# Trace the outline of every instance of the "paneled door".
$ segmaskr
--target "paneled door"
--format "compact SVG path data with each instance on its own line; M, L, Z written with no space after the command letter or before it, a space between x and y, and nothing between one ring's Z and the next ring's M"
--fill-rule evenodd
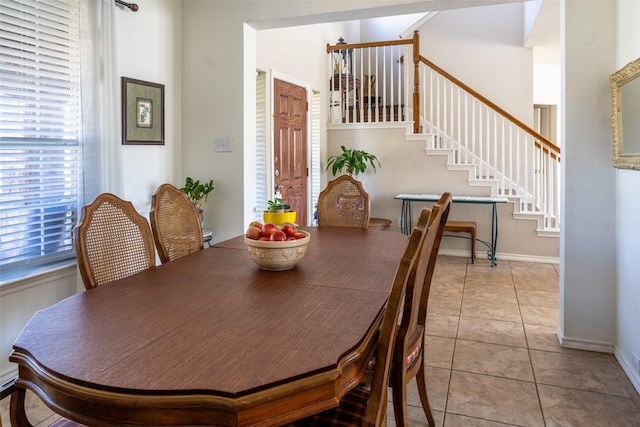
M307 153L307 100L306 89L274 78L274 145L273 149L274 157L274 185L279 188L282 194L283 201L291 206L298 213L296 222L300 225L307 225L307 180L308 176Z

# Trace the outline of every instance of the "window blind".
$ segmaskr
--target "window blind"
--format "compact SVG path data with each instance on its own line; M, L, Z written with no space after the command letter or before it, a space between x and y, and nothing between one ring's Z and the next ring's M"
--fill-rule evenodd
M80 149L79 140L81 119L78 2L74 0L3 0L0 16L0 125L0 263L4 272L16 268L27 268L72 257L72 228L76 224L80 199Z

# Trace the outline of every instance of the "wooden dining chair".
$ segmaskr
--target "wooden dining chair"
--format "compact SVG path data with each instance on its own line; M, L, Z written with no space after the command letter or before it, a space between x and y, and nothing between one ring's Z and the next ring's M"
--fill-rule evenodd
M410 275L414 268L419 250L425 237L426 219L423 226L417 225L410 236L403 255L400 261L385 310L375 351L375 358L376 362L373 372L370 387L363 387L357 386L352 389L341 398L339 406L315 415L296 421L288 426L365 426L369 427L386 425L387 394L389 377L400 316L402 311L401 306L404 300Z
M184 192L169 183L161 185L152 197L150 220L153 236L161 263L165 263L199 250L203 249L203 233L197 209Z
M318 208L317 212L318 226L367 228L369 223L370 211L370 200L369 195L365 190L362 183L349 175L342 175L328 183L325 189L321 191L318 200Z
M425 236L417 257L417 261L413 266L408 282L402 318L396 338L390 382L392 393L396 426L408 426L407 409L407 383L416 378L421 403L430 427L435 427L433 415L428 401L424 361L425 339L424 341L427 308L430 289L441 240L450 210L452 201L451 193L444 193L431 210L428 220L428 225ZM424 218L420 218L417 227Z
M82 208L81 217L73 233L74 244L79 268L86 290L132 275L155 265L155 249L151 230L148 221L136 211L131 202L125 201L110 193L102 193L91 204Z
M15 384L17 378L13 377L10 381L0 385L0 401L6 398L10 398L13 393L22 393L21 399L16 399L15 404L23 406L23 408L16 412L24 414L24 401L26 390L18 387ZM82 427L84 426L62 417L51 424L49 424L49 427ZM14 425L30 425L29 421L19 417L16 424L11 423ZM0 417L0 427L2 427L2 421ZM14 405L13 401L10 405Z

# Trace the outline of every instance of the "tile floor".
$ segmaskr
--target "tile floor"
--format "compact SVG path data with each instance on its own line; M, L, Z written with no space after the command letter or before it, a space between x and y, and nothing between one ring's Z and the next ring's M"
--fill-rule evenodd
M428 316L426 358L428 387L430 400L438 426L455 427L544 426L586 426L629 427L640 426L640 397L612 355L564 349L559 346L556 335L558 316L558 266L549 264L501 261L492 269L487 260L478 259L473 266L464 258L440 256L431 292ZM29 395L27 412L35 426L46 426L57 418L35 396ZM410 426L427 426L415 385L411 384L409 392L409 410ZM8 426L8 398L0 406L3 426ZM395 426L390 404L388 426Z
M556 334L559 312L559 278L557 265L499 260L498 267L491 268L488 261L480 259L473 266L467 259L441 256L438 261L430 295L426 335L426 369L430 402L438 426L454 427L543 426L616 426L625 427L640 426L640 397L622 370L613 355L566 349L559 346ZM412 383L409 393L409 426L427 426L416 388ZM395 426L391 408L387 425Z

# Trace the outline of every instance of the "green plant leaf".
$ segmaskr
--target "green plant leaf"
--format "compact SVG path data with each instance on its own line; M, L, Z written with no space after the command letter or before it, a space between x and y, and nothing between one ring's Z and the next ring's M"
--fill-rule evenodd
M348 149L343 145L341 146L342 154L335 156L330 156L327 161L326 171L328 171L330 167L334 177L345 168L348 174L355 175L365 172L369 164L373 169L375 173L377 171L376 166L380 167L380 163L375 155L366 152L361 150Z

